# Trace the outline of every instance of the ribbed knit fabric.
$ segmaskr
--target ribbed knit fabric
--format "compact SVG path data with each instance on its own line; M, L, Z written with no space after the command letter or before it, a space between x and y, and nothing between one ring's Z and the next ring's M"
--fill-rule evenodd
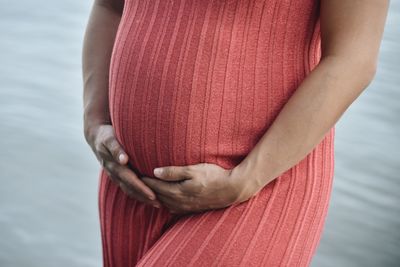
M204 162L214 163L226 168L232 168L242 161L270 126L284 105L308 73L318 64L321 55L319 17L319 2L312 0L126 0L111 59L109 100L111 117L118 138L130 157L129 166L140 175L153 176L153 168L160 166L186 165ZM174 216L165 208L157 209L130 198L108 178L103 168L99 172L99 206L104 266L274 266L308 266L319 243L329 203L334 169L334 127L304 159L275 179L248 201L223 209L182 216Z

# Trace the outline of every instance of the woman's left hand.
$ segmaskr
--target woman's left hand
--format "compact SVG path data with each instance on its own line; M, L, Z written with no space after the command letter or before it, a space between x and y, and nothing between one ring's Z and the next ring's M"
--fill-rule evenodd
M165 206L169 209L171 213L178 214L193 213L200 212L211 209L215 209L227 207L237 202L242 193L242 188L241 183L238 179L234 179L232 175L232 169L225 169L215 164L209 163L200 163L198 164L183 166L170 166L162 167L162 173L158 174L155 170L154 175L158 178L146 177L142 177L142 181L153 190L157 195L157 199Z

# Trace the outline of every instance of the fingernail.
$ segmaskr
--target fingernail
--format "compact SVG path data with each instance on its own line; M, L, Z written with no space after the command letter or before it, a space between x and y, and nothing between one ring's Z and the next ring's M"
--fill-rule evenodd
M160 177L162 174L163 169L161 168L155 168L154 171L154 175L158 177Z
M158 204L154 204L152 205L156 208L160 208L162 207Z
M119 156L119 161L122 162L124 161L125 157L125 155L121 153Z

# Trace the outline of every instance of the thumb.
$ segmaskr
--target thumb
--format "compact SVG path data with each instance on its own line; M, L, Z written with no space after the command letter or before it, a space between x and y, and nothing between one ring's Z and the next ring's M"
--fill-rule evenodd
M182 180L191 179L189 168L186 166L165 166L163 167L159 167L154 169L153 172L156 177L167 181L178 181Z
M118 156L118 162L123 165L125 165L128 161L128 157L126 153L121 149L120 154Z
M124 165L128 163L128 156L127 154L119 143L116 138L112 137L114 138L109 138L105 143L105 145L111 154L113 156L114 160L120 164Z

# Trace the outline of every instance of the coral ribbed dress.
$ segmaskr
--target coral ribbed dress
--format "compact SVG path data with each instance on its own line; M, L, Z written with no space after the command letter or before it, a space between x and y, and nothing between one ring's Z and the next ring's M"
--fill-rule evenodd
M153 169L158 166L187 165L203 162L215 163L225 168L232 168L242 161L271 125L281 109L309 72L318 64L321 54L318 0L125 0L125 4L112 55L110 69L109 103L112 122L118 139L130 157L129 165L141 176L153 176ZM302 160L268 184L256 195L247 201L227 208L179 217L168 212L167 208L158 209L130 198L108 178L103 168L99 172L99 206L104 266L308 266L319 243L329 203L334 167L334 128L330 129L322 141Z

